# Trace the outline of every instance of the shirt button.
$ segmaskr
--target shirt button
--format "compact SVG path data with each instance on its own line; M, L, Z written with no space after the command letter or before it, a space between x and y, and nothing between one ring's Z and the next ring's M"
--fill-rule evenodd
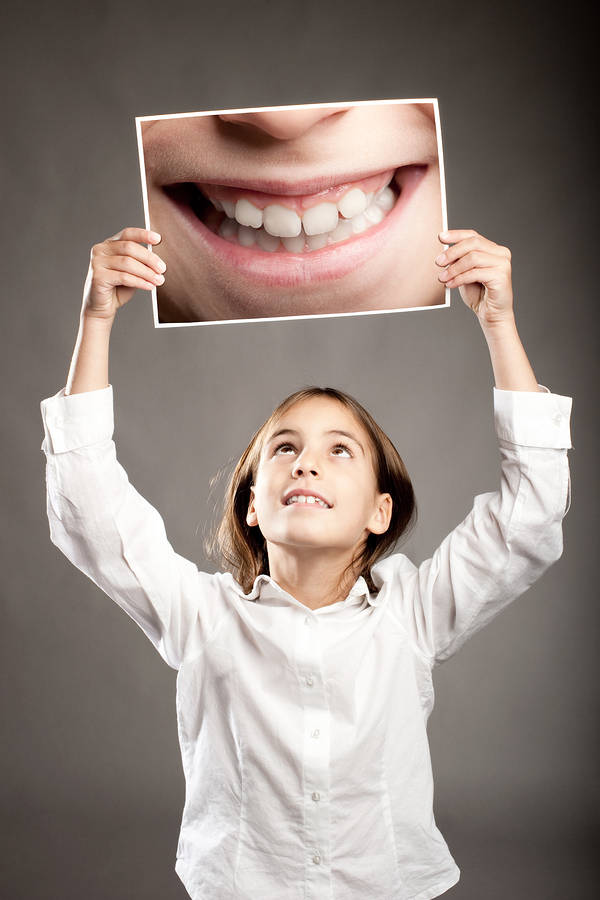
M314 683L314 679L313 679L312 675L308 675L305 680L307 686L311 687Z
M320 801L320 793L316 791L314 792L313 792L311 796L313 801L316 802Z
M304 624L308 626L309 625L311 624L311 620L310 617L306 616L304 620Z
M320 734L320 733L319 729L314 729L311 736L316 739L317 738L319 738Z
M321 857L318 851L314 851L312 858L313 863L317 865L321 863Z

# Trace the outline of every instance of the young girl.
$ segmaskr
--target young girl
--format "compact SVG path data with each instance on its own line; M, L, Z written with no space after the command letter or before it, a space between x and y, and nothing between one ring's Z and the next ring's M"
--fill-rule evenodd
M502 464L499 490L477 496L471 513L418 568L400 552L383 558L409 524L415 508L410 479L391 442L359 403L341 392L311 388L286 399L252 438L232 477L218 538L228 573L205 574L171 549L159 514L135 491L115 456L107 348L116 311L135 291L163 282L164 263L142 243L158 244L159 235L131 227L93 248L76 347L66 389L42 402L47 462L48 513L52 541L139 624L169 665L177 670L177 716L187 793L175 868L193 900L240 898L324 900L425 900L441 895L459 880L459 871L433 818L433 780L425 725L433 705L432 669L542 574L562 553L561 522L567 507L570 400L539 387L519 339L513 317L509 251L470 231L448 231L439 238L451 246L437 258L441 280L459 291L482 325L495 375L494 407Z

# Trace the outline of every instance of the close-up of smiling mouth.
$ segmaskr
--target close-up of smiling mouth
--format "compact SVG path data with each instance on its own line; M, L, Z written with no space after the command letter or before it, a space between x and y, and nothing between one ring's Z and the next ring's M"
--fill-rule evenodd
M347 240L380 223L395 204L399 191L393 180L394 170L352 183L341 185L310 195L271 195L239 188L201 184L196 185L196 193L192 195L192 209L201 221L212 231L226 240L244 247L254 247L265 252L279 252L306 253Z
M342 277L369 260L395 238L395 228L403 228L404 214L429 168L428 164L410 164L357 177L317 179L300 183L276 181L242 183L238 180L227 183L193 181L164 184L159 187L186 223L186 228L205 250L223 264L265 285L302 287L318 281Z
M314 193L268 193L243 187L208 183L181 183L165 186L164 190L177 205L187 207L212 234L232 244L259 252L305 254L348 241L379 226L394 208L402 193L409 193L416 176L424 174L425 166L405 166L397 170L392 169L354 181L336 185Z
M303 489L295 489L288 491L282 500L283 506L299 506L303 508L313 508L330 509L333 505L319 494Z

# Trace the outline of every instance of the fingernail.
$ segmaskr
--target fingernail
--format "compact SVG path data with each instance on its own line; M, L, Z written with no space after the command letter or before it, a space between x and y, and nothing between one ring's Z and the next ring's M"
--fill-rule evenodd
M438 264L444 263L446 258L444 253L442 253L436 257L435 262Z
M151 238L157 242L160 242L161 238L161 236L159 233L152 231L149 232Z
M165 280L163 275L157 274L155 276L155 280L157 284L162 284L164 281Z
M162 259L158 259L157 262L160 272L164 272L166 269L166 264Z
M445 241L449 239L449 232L445 231L441 231L438 236L441 240Z

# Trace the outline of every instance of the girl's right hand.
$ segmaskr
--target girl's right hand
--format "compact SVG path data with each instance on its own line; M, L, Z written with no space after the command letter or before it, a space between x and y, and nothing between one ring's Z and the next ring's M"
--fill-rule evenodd
M162 237L155 232L140 228L128 227L110 238L92 247L90 264L85 284L83 309L84 315L95 318L113 319L118 309L129 301L136 289L149 290L163 283L166 265L156 253L146 248L143 244L158 244Z

